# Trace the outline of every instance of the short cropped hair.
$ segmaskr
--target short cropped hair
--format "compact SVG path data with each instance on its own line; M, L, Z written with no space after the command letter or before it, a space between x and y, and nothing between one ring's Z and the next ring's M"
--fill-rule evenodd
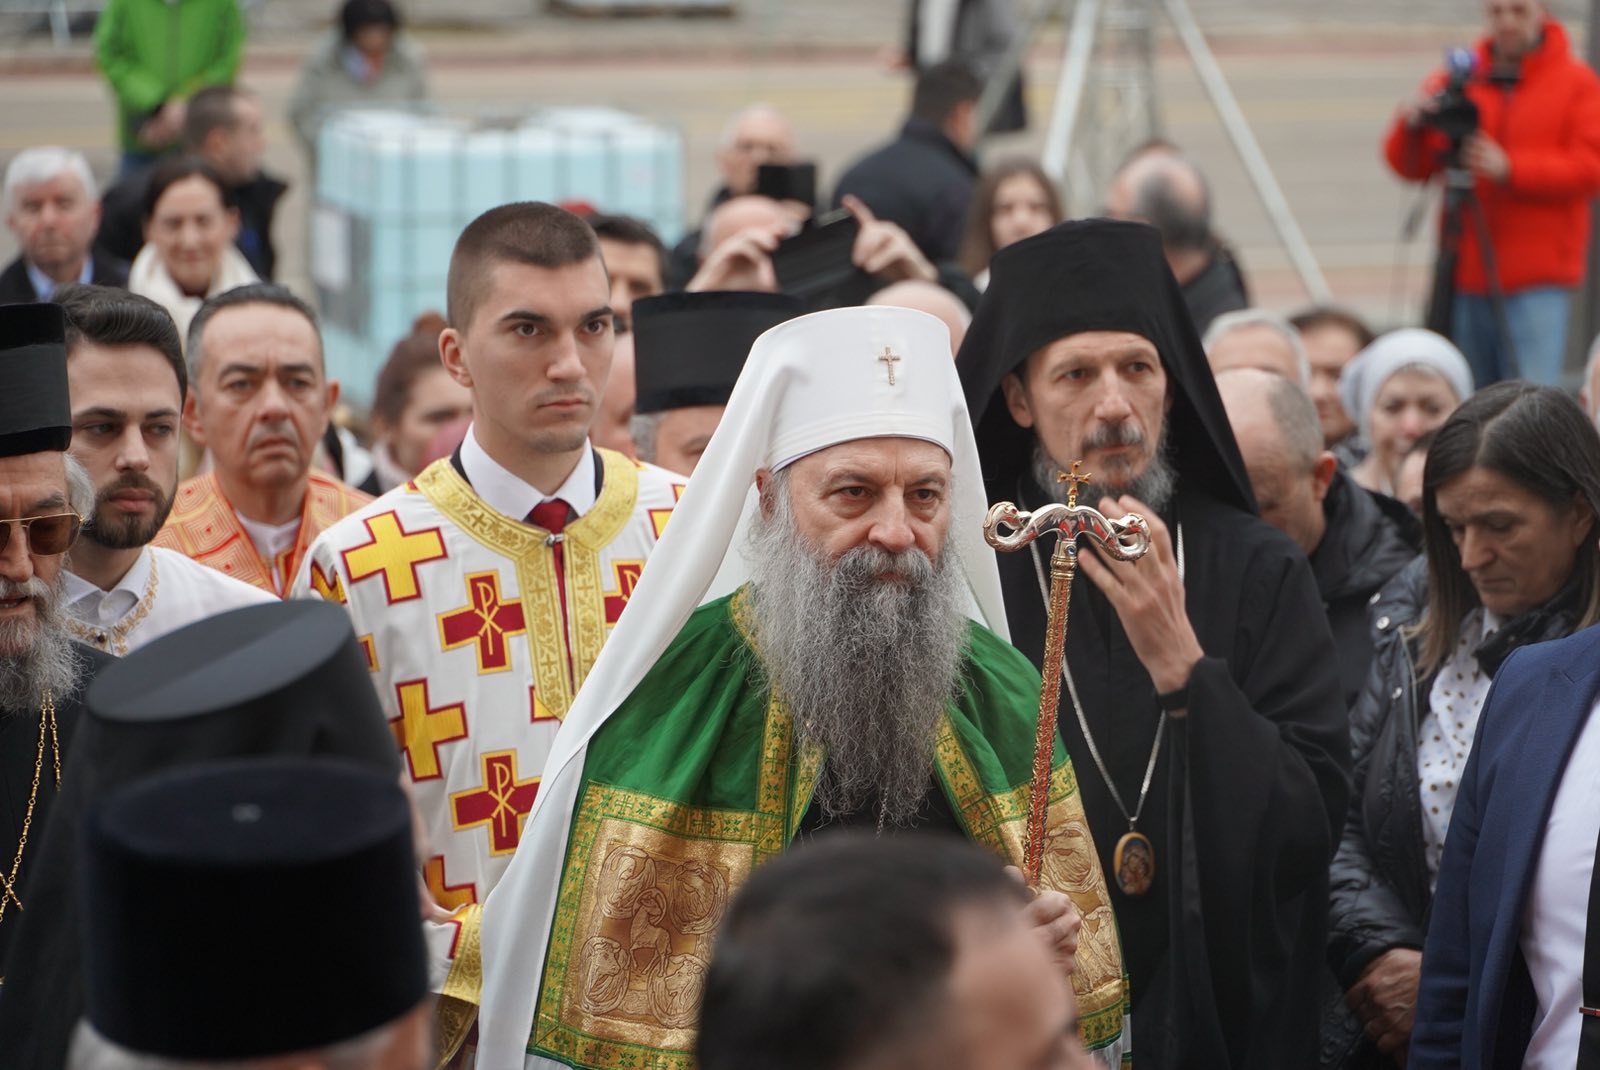
M5 214L9 214L16 209L15 199L19 187L48 181L62 174L73 174L80 182L88 200L98 199L98 189L90 166L85 156L76 150L53 146L24 149L8 164L3 181L3 202Z
M1321 426L1314 403L1303 387L1281 376L1271 375L1272 382L1267 386L1267 407L1278 430L1281 442L1298 474L1309 473L1315 466L1325 450Z
M73 284L58 288L53 299L64 311L66 322L66 345L69 356L81 344L115 347L143 346L155 349L170 365L176 377L181 400L187 393L188 376L180 337L173 319L164 307L146 297L118 288L97 285Z
M930 1025L942 1008L956 954L955 917L964 907L1018 908L1027 896L995 856L963 840L928 836L879 839L839 832L786 852L757 869L735 897L716 938L704 988L695 1054L700 1070L834 1070L863 1064L874 1054L906 1043Z
M189 98L186 107L182 138L185 149L190 152L199 152L212 132L219 129L231 130L238 124L237 101L248 95L244 89L229 85L212 85L201 89Z
M467 330L475 313L481 293L495 263L510 262L550 269L581 263L601 255L594 230L580 216L545 202L515 202L487 210L467 225L456 242L448 270L447 291L447 319L456 330Z
M918 74L913 93L911 112L913 118L940 125L946 121L959 105L977 101L981 93L982 85L969 66L957 60L947 60L926 68Z
M1225 336L1236 331L1257 327L1267 328L1278 334L1291 351L1299 378L1299 387L1309 391L1311 384L1311 369L1309 359L1299 332L1282 316L1267 309L1249 308L1221 314L1212 322L1203 335L1202 347L1208 353Z
M1150 223L1160 233L1164 247L1173 250L1200 250L1208 248L1213 242L1211 227L1211 196L1209 184L1198 167L1186 157L1174 153L1167 166L1154 169L1133 189L1132 214ZM1179 186L1175 173L1180 170L1190 175L1199 192L1198 200L1191 199Z
M319 365L324 364L319 321L314 310L302 299L285 287L273 283L257 282L236 287L206 299L196 312L190 323L186 347L190 382L196 386L197 393L204 358L202 341L205 328L213 317L226 309L255 304L263 304L288 309L301 315L310 324L317 339L317 357Z

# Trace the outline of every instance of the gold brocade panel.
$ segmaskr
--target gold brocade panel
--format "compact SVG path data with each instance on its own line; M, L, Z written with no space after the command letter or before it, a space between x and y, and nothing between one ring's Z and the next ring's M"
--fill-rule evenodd
M1041 883L1045 888L1063 892L1072 899L1082 919L1073 983L1079 1007L1081 1038L1091 1048L1103 1046L1123 1030L1127 991L1119 936L1104 877L1082 807L1074 770L1069 760L1053 772ZM997 795L986 795L970 760L947 719L936 743L936 763L972 838L1006 857L1015 866L1023 863L1030 786L1026 784Z
M794 776L793 719L769 702L764 732L755 812L696 807L592 781L581 796L570 838L531 1045L586 1067L692 1070L694 1031L713 936L731 897L757 865L784 849L794 830L786 816L803 814L815 779L804 774L818 759L802 760Z

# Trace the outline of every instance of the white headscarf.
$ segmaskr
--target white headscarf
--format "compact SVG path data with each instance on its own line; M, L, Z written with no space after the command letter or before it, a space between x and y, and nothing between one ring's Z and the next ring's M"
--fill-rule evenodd
M748 579L743 539L759 507L753 481L759 469L780 467L814 451L852 440L891 436L923 439L943 447L952 457L953 498L947 547L966 576L974 617L1004 637L1008 634L994 553L983 540L981 529L986 506L971 425L943 322L925 313L889 307L857 307L821 312L782 323L757 339L723 416L629 602L556 735L538 796L509 869L487 900L482 921L483 983L477 1065L492 1070L516 1070L523 1067L588 741L651 669L697 607L731 592ZM528 1056L530 1068L559 1065Z
M1346 412L1358 423L1362 436L1370 440L1372 407L1382 386L1396 373L1408 367L1419 366L1435 372L1447 382L1455 393L1459 404L1473 394L1473 377L1469 364L1459 349L1442 335L1420 328L1405 328L1386 333L1361 350L1340 373L1339 395Z

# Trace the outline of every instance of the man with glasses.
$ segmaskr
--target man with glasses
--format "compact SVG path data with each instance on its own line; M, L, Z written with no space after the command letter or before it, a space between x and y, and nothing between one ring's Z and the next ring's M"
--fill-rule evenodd
M93 501L92 483L65 454L72 435L62 313L54 304L0 305L0 458L0 968L19 913L28 900L29 836L38 840L59 787L61 772L87 681L109 658L74 642L65 620L63 555L70 548Z
M272 595L170 549L149 545L171 511L178 479L179 428L188 378L178 333L171 316L154 301L125 291L96 286L65 287L57 298L67 317L68 375L73 424L70 455L84 467L95 486L94 505L82 538L74 548L66 575L67 625L80 640L117 657L194 621L240 606L274 600Z

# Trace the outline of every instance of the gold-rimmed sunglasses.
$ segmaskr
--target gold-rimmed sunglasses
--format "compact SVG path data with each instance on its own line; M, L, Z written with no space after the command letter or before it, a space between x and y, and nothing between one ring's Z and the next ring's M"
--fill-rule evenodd
M4 552L10 543L13 532L20 528L25 532L27 546L30 553L40 556L53 556L65 553L73 544L81 530L85 518L74 512L67 512L22 518L0 519L0 553Z

